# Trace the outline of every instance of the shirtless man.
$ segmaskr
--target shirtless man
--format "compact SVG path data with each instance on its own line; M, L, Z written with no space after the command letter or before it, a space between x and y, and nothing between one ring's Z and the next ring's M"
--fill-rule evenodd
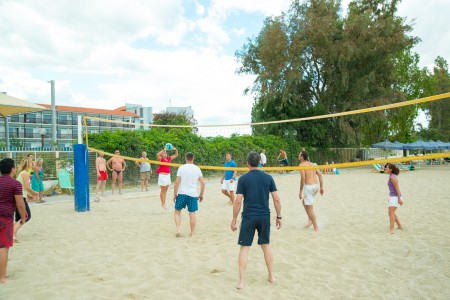
M114 194L115 185L117 178L118 180L118 184L119 194L122 194L122 187L123 171L125 170L126 164L125 160L121 158L117 157L111 157L107 162L106 164L108 169L112 172L112 194ZM117 148L114 153L117 155L120 155L120 152ZM110 164L112 164L112 168L111 169Z
M285 166L288 166L288 162L287 153L283 150L279 150L279 154L277 158L277 161L279 161L281 157L281 163Z
M99 156L96 158L96 162L97 178L98 179L96 189L96 195L95 202L97 202L100 200L98 194L100 186L102 186L102 196L104 196L105 187L108 176L106 165L106 161L104 158L104 154L103 152L99 152Z
M313 209L314 197L320 189L320 193L322 196L324 192L323 185L323 180L321 172L318 170L301 170L301 176L299 197L308 216L308 221L304 228L309 228L312 224L315 231L318 231L318 228L315 215ZM313 163L308 161L308 155L307 151L303 151L299 153L300 166L313 166Z

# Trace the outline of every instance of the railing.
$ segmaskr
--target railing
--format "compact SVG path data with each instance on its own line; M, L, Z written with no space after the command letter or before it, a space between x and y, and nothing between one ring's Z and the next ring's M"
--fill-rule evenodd
M73 135L71 134L58 134L57 137L63 139L72 139Z

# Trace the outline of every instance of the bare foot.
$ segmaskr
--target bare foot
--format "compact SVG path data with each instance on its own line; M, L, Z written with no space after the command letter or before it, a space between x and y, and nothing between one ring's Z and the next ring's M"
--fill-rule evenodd
M311 220L310 222L309 220L304 226L304 228L309 228L312 224Z
M236 286L236 289L243 289L244 287L244 283L243 282L239 282Z
M404 227L400 226L396 228L399 230L403 230L403 228Z
M190 235L190 237L193 237L194 236L194 232L191 232Z
M0 284L5 284L6 282L6 278L1 278L0 280Z
M179 232L180 233L176 233L176 237L179 238L177 237L181 237L181 233Z
M268 280L270 283L275 283L276 282L275 277L272 276L271 278L269 275Z
M389 232L390 234L394 234L394 230L392 229L390 229Z
M320 231L319 230L318 227L314 228L315 233L316 232Z
M167 205L163 204L160 206L165 210L167 210L166 206Z

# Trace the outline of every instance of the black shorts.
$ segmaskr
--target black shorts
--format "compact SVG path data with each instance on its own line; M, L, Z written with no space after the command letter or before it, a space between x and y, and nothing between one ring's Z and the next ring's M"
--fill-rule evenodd
M26 198L24 198L25 208L26 208L26 212L28 215L27 219L26 220L27 223L31 217L31 212L28 204L26 200ZM17 208L16 207L15 214L15 222L19 222L21 219L20 215Z
M251 246L254 238L255 230L258 232L258 244L261 245L265 244L269 244L270 240L270 215L265 215L261 216L249 216L243 217L240 228L240 232L238 242L239 245L244 246Z

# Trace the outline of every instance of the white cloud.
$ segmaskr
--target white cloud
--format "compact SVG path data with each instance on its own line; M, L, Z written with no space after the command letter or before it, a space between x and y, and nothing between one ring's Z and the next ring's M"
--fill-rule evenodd
M235 11L240 10L251 13L256 12L262 13L267 16L271 16L280 15L282 11L284 11L288 9L291 3L291 0L279 0L275 1L271 0L248 0L244 1L240 0L214 0L212 5L212 9L216 11L220 11L226 13L230 11Z
M238 66L232 53L225 53L224 48L233 38L248 34L245 26L240 24L229 30L224 29L227 18L240 12L251 13L268 16L277 15L289 8L290 0L214 0L205 5L196 0L188 2L194 9L194 16L190 19L185 14L182 0L120 1L99 0L95 1L57 1L50 4L46 1L0 1L0 90L17 97L40 103L50 103L50 86L47 80L54 79L56 83L57 104L104 108L117 108L126 102L152 106L156 112L166 109L171 98L172 106L192 106L200 124L224 124L249 122L253 98L242 95L243 90L252 84L254 77L234 74ZM411 19L417 17L414 34L420 36L423 41L416 47L424 64L429 65L438 54L450 60L450 38L446 23L448 9L444 0L433 0L433 5L416 0L407 0L400 5L399 13ZM143 43L141 47L135 48L135 43Z
M242 92L251 82L253 78L238 76L234 72L237 67L233 57L217 56L214 52L178 51L165 53L145 51L141 51L132 53L135 59L153 63L145 63L142 70L122 80L117 80L112 83L101 84L98 88L103 91L105 98L97 102L100 105L106 105L121 106L125 101L154 107L154 112L159 112L167 108L170 99L173 106L192 106L196 117L202 125L209 121L217 124L221 120L223 124L230 123L231 119L250 121L249 112L253 101L249 96L243 101Z

